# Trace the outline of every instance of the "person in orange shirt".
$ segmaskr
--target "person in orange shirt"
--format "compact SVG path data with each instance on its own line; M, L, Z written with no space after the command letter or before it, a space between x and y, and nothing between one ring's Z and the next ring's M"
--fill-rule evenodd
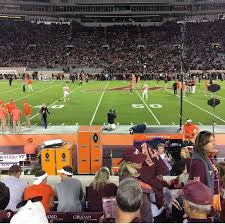
M133 85L132 81L130 81L128 86L130 93L131 94L132 94L133 86Z
M180 96L181 88L182 86L180 81L178 79L177 84L177 88L179 97Z
M34 158L35 160L37 155L37 150L36 146L33 141L33 138L29 138L25 141L27 142L24 144L24 153L28 156L26 157L30 160Z
M25 99L23 102L24 109L24 113L26 120L26 127L30 128L30 121L31 111L31 107L27 101Z
M2 133L4 134L6 131L6 127L7 113L5 106L4 108L3 100L1 104L0 102L0 115L1 125Z
M29 92L33 92L32 84L32 80L30 79L27 80L28 88Z
M9 125L12 129L13 127L13 122L11 113L13 109L17 108L16 107L15 102L14 104L13 99L9 100L11 101L6 105L6 108L8 113Z
M54 195L55 195L54 191L50 185L46 184L47 182L47 174L45 171L41 170L38 170L35 175L35 179L32 185L26 188L24 192L24 200L29 200L27 199L32 198L38 196L42 196L42 198L41 202L44 207L46 212L50 211L50 209L54 207Z
M198 133L199 131L198 125L197 127L195 124L193 124L191 119L187 119L186 124L184 124L183 128L184 140L188 140L193 141Z
M186 80L183 84L183 96L186 97L187 88L187 84Z
M13 132L16 133L16 125L18 125L19 134L21 131L21 117L22 113L20 109L16 107L14 107L16 108L12 110L11 113L12 118L13 122Z
M209 81L208 79L205 79L205 84L204 82L205 86L205 95L207 96L208 91Z

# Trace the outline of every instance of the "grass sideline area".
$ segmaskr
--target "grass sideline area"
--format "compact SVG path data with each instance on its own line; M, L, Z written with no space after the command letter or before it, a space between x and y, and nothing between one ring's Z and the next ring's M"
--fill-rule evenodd
M0 80L0 99L7 103L12 98L19 108L23 110L22 102L25 98L32 106L32 118L31 123L34 125L41 125L39 107L44 101L48 107L51 114L48 118L48 124L53 125L102 125L107 123L107 113L110 108L116 109L117 115L116 123L123 125L134 125L144 123L148 125L179 125L179 98L173 94L172 85L174 81L168 82L166 89L165 84L162 80L157 85L157 81L147 81L149 86L148 101L143 101L142 96L144 81L141 81L140 85L130 94L128 87L129 81L96 81L92 80L79 87L77 80L74 85L71 82L50 80L51 81L33 81L33 86L34 92L29 93L27 87L25 94L22 90L22 80L13 80L11 87L6 80ZM214 117L212 108L207 104L207 100L211 98L210 92L206 95L204 89L204 81L197 85L195 94L186 94L183 105L183 115L184 123L187 118L191 118L195 124L204 125L211 125L214 119L216 125L225 125L225 83L218 80L216 83L221 85L221 90L217 92L216 97L220 100L221 104L216 107ZM69 97L69 101L64 103L63 98L63 85L68 84L71 92ZM23 116L22 123L25 121Z

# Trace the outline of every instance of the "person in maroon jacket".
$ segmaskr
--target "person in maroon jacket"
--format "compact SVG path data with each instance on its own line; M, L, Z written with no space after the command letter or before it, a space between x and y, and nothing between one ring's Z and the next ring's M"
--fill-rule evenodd
M163 160L159 156L157 151L152 149L145 141L141 146L141 152L147 156L147 158L143 164L143 165L140 171L140 176L139 178L144 182L150 185L155 193L156 200L156 204L159 209L164 205L163 200L163 188L165 187L169 187L169 184L165 181L163 180L162 176L167 174L169 171L168 167L166 165Z
M195 143L194 148L192 154L189 170L189 180L193 180L197 178L203 183L211 189L212 194L216 194L218 193L218 189L216 187L215 183L215 179L217 176L218 171L215 166L210 159L210 155L214 152L216 151L215 140L215 139L214 135L210 132L206 131L201 131L197 136L195 140Z
M117 186L109 181L110 173L109 169L106 167L102 167L96 174L94 180L90 185L90 186L86 188L86 198L88 205L88 211L93 212L98 212L103 211L102 198L105 197L111 197L116 196L117 188Z

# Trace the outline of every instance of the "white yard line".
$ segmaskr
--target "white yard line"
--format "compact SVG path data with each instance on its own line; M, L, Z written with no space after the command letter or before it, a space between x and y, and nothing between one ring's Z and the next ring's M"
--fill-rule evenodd
M0 91L0 95L3 94L14 91L22 88L15 88L17 89L12 89L7 91L1 92Z
M210 96L214 93L208 92L207 93L209 95L206 96L205 94L205 97L210 98L212 98ZM223 99L225 99L225 97L223 97L219 95L215 94L215 97L219 97ZM197 91L200 92L206 93L205 92L206 91L199 90Z
M62 97L58 100L57 100L51 104L46 107L50 107L56 104L58 101L63 99L64 97L65 96ZM77 89L81 87L82 86L79 86L75 88L69 93L71 94L72 93ZM40 114L41 113L36 113L35 115L30 118L30 120L31 120ZM24 122L22 125L23 125L26 123Z
M219 120L224 122L225 124L225 120L215 115L210 112L209 112L206 110L195 104L191 102L186 99L183 99L183 101L184 101L199 109L200 110L201 110L211 115ZM173 95L173 93L172 93L167 90L167 92L168 92ZM180 97L178 96L177 96L178 98Z
M15 102L20 101L18 100L24 99L37 94L43 92L47 90L55 87L60 85L62 84L59 84L52 86L39 91L29 95L19 98L13 101Z
M171 121L172 125L176 125L174 124L176 123L172 122Z
M98 103L94 113L91 120L89 125L92 125L93 122L97 112L100 104L105 93L107 87L109 83L109 81L108 81L103 91Z
M136 89L135 91L138 95L149 111L156 121L159 126L160 124L160 122L159 121L156 117L152 111L143 99L140 95Z
M200 122L197 122L201 125L204 125Z

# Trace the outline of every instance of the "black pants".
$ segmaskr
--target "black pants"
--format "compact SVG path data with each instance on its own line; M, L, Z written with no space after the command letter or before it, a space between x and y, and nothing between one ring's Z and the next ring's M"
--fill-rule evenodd
M177 89L174 89L174 95L177 95Z
M43 125L46 130L47 128L47 116L43 116L42 114L41 119L42 125Z
M10 78L9 83L10 87L12 84L12 80Z
M23 92L25 92L25 85L23 85Z

